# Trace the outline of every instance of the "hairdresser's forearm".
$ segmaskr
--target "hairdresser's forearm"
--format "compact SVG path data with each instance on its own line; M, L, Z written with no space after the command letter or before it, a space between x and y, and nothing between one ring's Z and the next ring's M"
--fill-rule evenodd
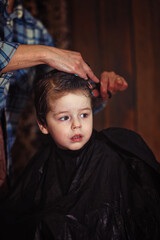
M25 68L31 67L34 66L41 64L45 63L44 62L43 57L44 59L43 54L40 50L41 46L39 45L19 45L19 46L11 59L8 64L1 72L2 73L4 73L20 69Z
M26 68L42 64L46 64L52 67L62 71L78 74L81 77L87 79L89 76L91 80L97 82L99 81L90 68L85 62L82 57L80 53L72 51L60 49L53 47L41 45L20 45L14 54L7 66L3 69L1 73L12 71L19 69Z

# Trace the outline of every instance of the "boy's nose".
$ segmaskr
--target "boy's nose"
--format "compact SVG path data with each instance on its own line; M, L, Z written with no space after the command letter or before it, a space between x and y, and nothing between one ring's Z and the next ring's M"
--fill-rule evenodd
M81 127L81 125L80 120L76 118L77 119L73 119L72 125L72 129L76 129Z

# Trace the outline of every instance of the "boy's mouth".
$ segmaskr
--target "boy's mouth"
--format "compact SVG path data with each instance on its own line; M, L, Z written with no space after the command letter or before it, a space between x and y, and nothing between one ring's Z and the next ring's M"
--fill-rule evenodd
M76 135L74 135L71 139L71 141L76 142L78 142L82 140L82 135L78 134Z

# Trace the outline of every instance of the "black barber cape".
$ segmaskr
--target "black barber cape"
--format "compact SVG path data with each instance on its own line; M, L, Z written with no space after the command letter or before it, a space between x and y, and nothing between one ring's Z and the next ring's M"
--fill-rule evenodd
M129 240L149 240L160 240L160 165L156 160L153 154L140 136L132 131L119 128L110 128L99 132L94 130L90 140L82 149L74 151L58 149L52 140L42 151L36 154L25 170L22 176L10 195L1 206L0 213L0 239L33 240Z

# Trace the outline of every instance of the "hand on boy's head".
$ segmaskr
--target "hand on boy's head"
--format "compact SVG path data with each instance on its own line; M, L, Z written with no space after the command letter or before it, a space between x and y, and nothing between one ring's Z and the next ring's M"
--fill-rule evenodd
M100 88L101 95L103 99L108 99L109 97L107 93L108 89L109 90L111 94L115 94L119 91L125 91L128 86L128 85L124 78L120 76L113 72L108 72L104 71L101 75L100 80L101 87Z
M85 80L89 79L96 83L100 82L99 81L99 80L95 75L87 63L84 62L82 58L81 61L81 65L79 65L79 70L78 68L76 72L75 70L75 74L76 74L80 77L85 79Z
M49 52L49 56L46 61L45 64L47 64L52 67L58 70L66 72L75 74L82 78L86 80L89 78L94 82L98 83L99 81L99 80L95 75L88 64L85 62L81 54L78 52L67 50L57 48L53 47L49 47L51 48L48 48Z

